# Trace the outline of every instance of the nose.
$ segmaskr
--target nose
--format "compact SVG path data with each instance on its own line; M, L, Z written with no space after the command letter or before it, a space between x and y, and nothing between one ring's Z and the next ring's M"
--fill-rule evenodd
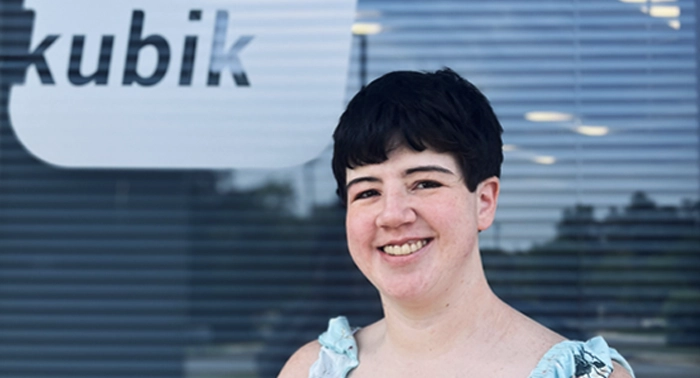
M396 228L406 224L413 223L416 219L416 214L406 193L400 190L386 191L382 197L382 207L376 219L376 225L381 228Z

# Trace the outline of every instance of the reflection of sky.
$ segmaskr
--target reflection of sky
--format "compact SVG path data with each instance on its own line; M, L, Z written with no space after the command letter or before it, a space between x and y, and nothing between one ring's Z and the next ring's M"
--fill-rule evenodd
M582 2L565 1L537 2L538 12L532 11L532 1L480 2L441 1L437 2L395 2L359 1L358 21L382 24L382 33L368 36L368 80L397 69L433 70L447 65L478 85L491 100L505 130L504 141L508 146L503 171L503 188L498 217L498 226L481 234L482 245L522 250L553 237L563 209L579 203L595 205L597 217L604 218L611 206L623 207L629 203L632 193L639 190L646 192L656 204L678 206L684 198L698 200L698 135L694 9L691 1L633 1L599 0ZM328 148L310 167L274 172L236 172L236 186L254 186L271 178L293 182L300 199L297 207L301 214L313 203L321 204L333 202L335 186L330 170L330 152ZM354 44L347 89L348 99L358 90L358 41ZM527 112L560 112L569 116L556 121L542 122L525 119ZM586 130L603 135L584 135Z

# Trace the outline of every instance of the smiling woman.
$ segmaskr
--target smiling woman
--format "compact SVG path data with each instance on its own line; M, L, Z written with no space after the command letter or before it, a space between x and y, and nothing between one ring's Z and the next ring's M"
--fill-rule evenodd
M333 170L338 184L338 194L347 206L346 227L348 247L355 264L379 292L384 312L384 318L359 330L353 330L344 317L332 319L327 332L295 353L285 365L280 377L400 377L459 377L463 375L493 377L629 377L634 375L627 361L599 337L584 342L568 340L525 316L495 296L486 280L480 256L478 234L492 225L498 203L500 167L503 160L501 135L502 129L488 101L478 89L448 68L434 73L396 72L383 76L359 92L349 104L334 134Z
M447 303L454 302L448 296L458 292L456 283L467 284L479 273L471 270L479 264L473 259L478 255L476 235L478 230L487 228L493 218L499 182L495 177L484 182L476 193L470 192L464 183L457 163L451 155L428 150L417 152L407 148L400 148L391 152L386 163L361 166L348 170L348 180L372 178L348 187L347 226L348 246L354 261L362 272L377 288L385 302L400 299L404 300Z

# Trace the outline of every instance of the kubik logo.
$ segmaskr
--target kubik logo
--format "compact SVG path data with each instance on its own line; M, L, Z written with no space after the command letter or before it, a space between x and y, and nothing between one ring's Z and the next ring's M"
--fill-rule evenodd
M288 4L267 0L230 1L224 4L213 0L129 0L117 2L26 0L24 6L34 14L31 42L22 62L24 71L10 91L10 115L12 124L20 140L35 155L53 164L72 167L217 168L248 167L275 167L302 163L314 157L327 145L343 101L355 0L300 1Z
M124 85L135 83L147 86L157 84L165 75L169 67L170 59L170 47L168 42L163 36L155 34L143 37L143 26L146 14L141 10L134 10L132 15L123 80ZM207 85L219 85L221 70L230 69L238 86L249 86L249 81L238 57L238 53L254 38L249 35L241 36L227 52L224 48L228 23L228 11L218 10L216 16ZM69 58L68 80L75 85L83 85L93 81L98 85L107 85L115 35L106 35L102 37L99 58L96 71L87 76L81 74L80 69L84 51L85 35L74 35L72 42ZM53 76L44 56L45 51L61 36L48 34L32 53L28 54L27 63L35 65L42 84L54 84ZM189 35L185 37L179 85L191 85L198 37ZM140 76L136 69L140 50L149 45L156 49L158 56L155 71L148 77ZM201 10L191 10L189 20L196 21L201 20Z

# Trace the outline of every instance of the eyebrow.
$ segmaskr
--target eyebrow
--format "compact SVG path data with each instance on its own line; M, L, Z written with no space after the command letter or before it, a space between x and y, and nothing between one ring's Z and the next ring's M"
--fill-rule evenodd
M431 165L427 166L421 166L407 169L404 173L404 177L410 175L414 173L423 172L437 172L455 175L454 172L450 171L450 170L440 166Z
M426 166L421 166L410 168L404 171L403 177L411 175L415 173L424 172L437 172L455 175L454 172L450 171L450 170L440 166L430 165ZM349 188L353 185L363 182L380 182L381 180L375 177L371 176L362 176L364 177L359 177L352 180L347 183L345 188L347 193Z
M347 183L345 189L347 194L349 188L353 185L363 182L378 182L382 181L375 177L369 176L365 176L363 177L359 177L352 180Z

